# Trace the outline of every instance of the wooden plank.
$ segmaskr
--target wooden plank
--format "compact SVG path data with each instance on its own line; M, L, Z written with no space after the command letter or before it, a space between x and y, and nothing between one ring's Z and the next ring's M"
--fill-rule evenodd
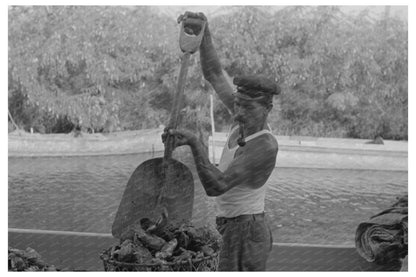
M396 264L378 265L374 263L369 263L358 254L354 247L342 247L320 246L308 246L284 245L274 244L274 246L268 260L267 267L267 271L396 271L400 270L401 264Z
M53 264L58 268L65 271L103 271L104 267L99 255L102 251L119 242L108 234L96 235L90 233L58 232L26 231L9 229L8 238L8 245L15 248L22 249L30 247L36 250L48 264ZM379 265L369 263L359 256L354 247L313 246L301 245L288 245L274 244L273 248L268 260L267 267L268 271L399 271L401 264Z

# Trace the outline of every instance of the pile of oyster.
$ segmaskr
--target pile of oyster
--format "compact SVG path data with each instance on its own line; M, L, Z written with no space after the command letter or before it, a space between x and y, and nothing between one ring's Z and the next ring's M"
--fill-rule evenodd
M26 250L22 250L9 247L8 250L8 270L11 271L57 271L56 266L46 264L42 259L39 253L38 253L33 249L27 246Z
M215 256L219 250L221 241L221 237L215 229L206 226L197 228L186 222L179 224L172 225L164 221L155 223L148 219L144 218L129 226L122 234L120 238L120 244L111 247L102 254L108 259L126 263L132 263L146 265L161 265L171 263L179 263L185 261L189 262Z

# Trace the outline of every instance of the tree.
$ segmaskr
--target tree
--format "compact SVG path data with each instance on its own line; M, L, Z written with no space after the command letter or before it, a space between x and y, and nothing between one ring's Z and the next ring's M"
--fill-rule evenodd
M408 92L407 87L407 23L387 15L375 20L367 10L356 16L345 14L336 6L290 6L270 14L268 7L242 6L230 8L228 13L210 18L210 27L216 47L225 70L233 77L240 74L262 73L271 77L282 87L282 94L276 98L270 118L272 127L278 134L368 138L380 135L387 139L407 139ZM130 129L155 128L167 122L178 75L181 55L178 44L179 25L173 20L156 13L152 7L90 7L80 6L34 7L19 6L9 8L9 110L17 124L27 128L34 125L44 126L44 132L67 131L75 127L101 132ZM205 142L210 129L208 119L208 95L212 89L202 76L198 56L193 54L190 65L184 99L188 115L184 121L186 126L198 132ZM215 98L215 114L218 130L224 130L231 119L225 107Z
M226 69L232 75L244 73L263 73L275 79L282 88L282 94L275 103L276 107L271 114L272 127L282 134L370 138L381 134L386 138L407 138L407 29L403 22L392 18L373 20L365 10L357 16L345 15L337 6L301 7L288 7L279 11L272 16L261 9L251 6L242 8L233 14L220 17L212 24L216 35L215 39Z
M147 106L143 99L148 99L149 94L155 87L172 81L161 77L163 64L173 62L175 50L171 42L176 23L165 18L152 16L148 7L141 7L137 9L102 7L59 6L61 7L12 7L9 11L9 71L11 82L19 85L22 92L30 103L39 105L41 110L45 110L53 115L69 117L73 124L97 131L105 129L112 130L121 126L119 116L124 114L120 110L121 99L128 99L144 108L138 112L141 117L148 114ZM164 61L160 62L158 55L163 56Z

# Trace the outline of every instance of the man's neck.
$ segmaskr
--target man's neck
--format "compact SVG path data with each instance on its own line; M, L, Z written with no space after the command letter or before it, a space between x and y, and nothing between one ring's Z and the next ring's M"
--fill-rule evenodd
M265 120L263 124L260 124L249 127L244 126L244 136L246 137L256 133L264 129L267 129L267 120Z

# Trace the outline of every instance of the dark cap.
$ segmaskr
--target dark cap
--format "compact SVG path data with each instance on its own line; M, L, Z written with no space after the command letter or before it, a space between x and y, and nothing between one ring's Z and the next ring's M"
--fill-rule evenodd
M273 81L262 75L251 75L247 76L239 76L234 78L233 82L237 87L238 92L246 94L251 97L268 96L278 95L280 92L280 87Z

